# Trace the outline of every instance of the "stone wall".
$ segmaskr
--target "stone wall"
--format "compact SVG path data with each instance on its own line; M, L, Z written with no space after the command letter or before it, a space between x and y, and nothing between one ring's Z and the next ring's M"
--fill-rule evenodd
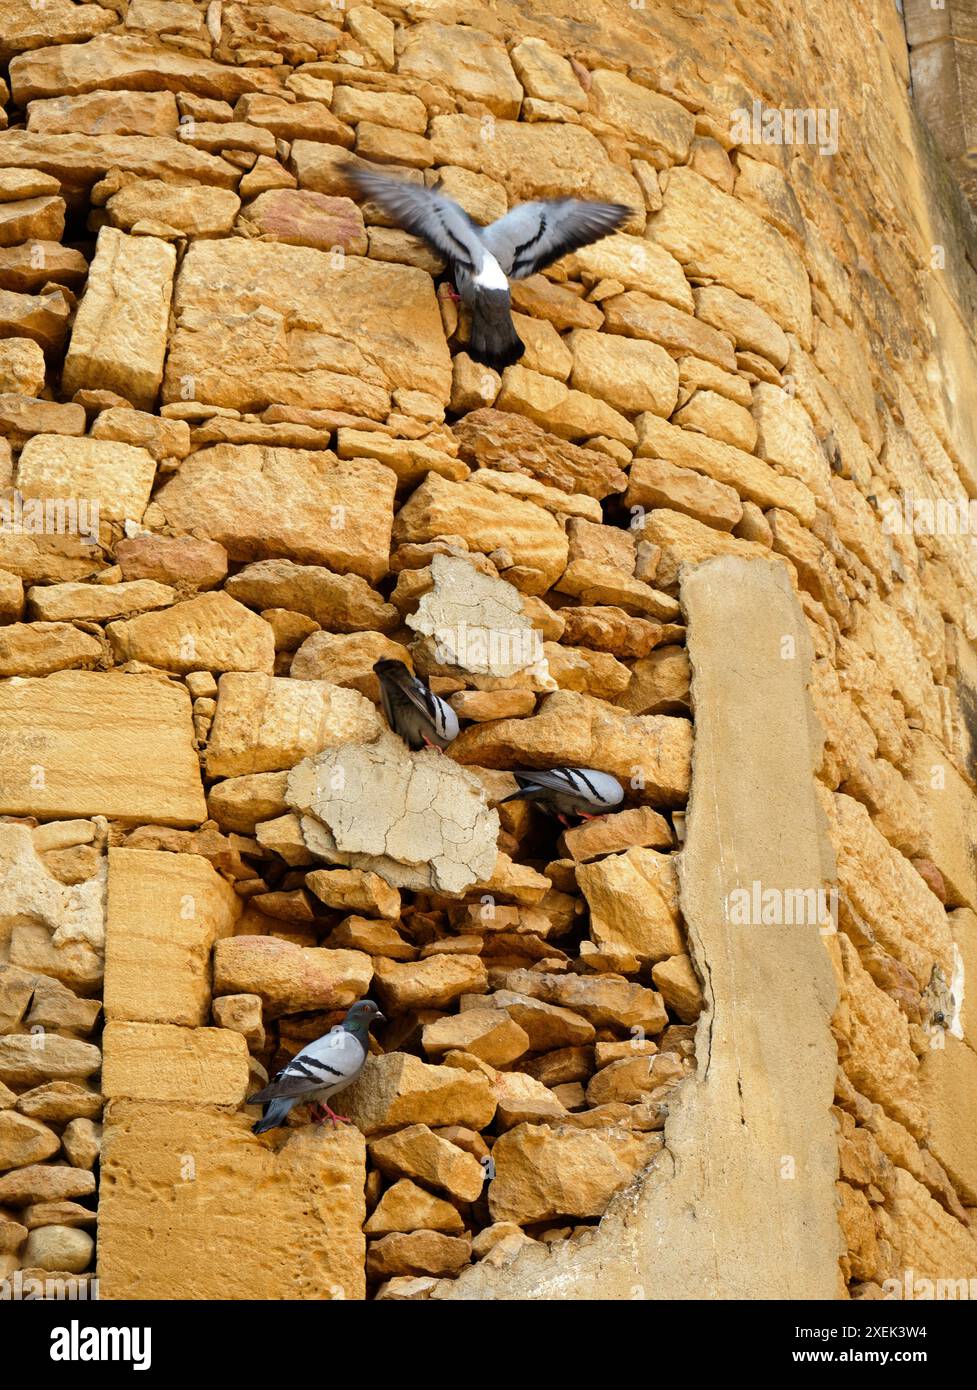
M977 568L968 528L977 487L974 233L963 203L909 105L907 44L894 5L707 6L703 15L599 0L355 5L7 0L0 142L0 815L0 1257L3 1272L91 1275L97 1182L98 1274L102 1297L877 1297L906 1279L977 1277L973 971L977 926ZM627 202L624 229L513 288L524 359L499 376L466 354L468 327L429 248L351 198L340 167L349 157L443 189L484 222L525 198L566 194ZM284 1128L256 1138L245 1096L368 993L388 1015L359 1082L338 1101L355 1125L318 1129L300 1109ZM463 728L447 752L408 753L383 727L374 661L404 659L453 704ZM622 811L567 831L509 794L513 769L564 763L610 771L627 787ZM762 138L806 108L816 117L801 144ZM784 907L814 901L817 917L798 923Z

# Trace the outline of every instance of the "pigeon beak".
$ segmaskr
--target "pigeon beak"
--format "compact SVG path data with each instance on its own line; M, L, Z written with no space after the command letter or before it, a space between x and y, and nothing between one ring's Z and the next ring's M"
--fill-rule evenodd
M374 1022L387 1022L386 1017L382 1013L378 1011L374 1016Z

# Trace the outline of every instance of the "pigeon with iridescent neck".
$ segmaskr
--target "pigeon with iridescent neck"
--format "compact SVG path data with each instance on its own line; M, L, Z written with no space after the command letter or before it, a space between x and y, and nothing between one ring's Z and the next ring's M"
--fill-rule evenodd
M370 1025L376 1021L383 1021L383 1016L371 1000L360 1000L349 1009L342 1023L301 1050L263 1090L248 1098L247 1104L261 1104L264 1108L262 1118L253 1125L253 1133L260 1134L284 1124L291 1109L297 1104L311 1103L314 1122L323 1123L328 1117L335 1127L337 1122L350 1123L346 1118L335 1113L328 1104L328 1099L351 1084L361 1071L368 1052Z

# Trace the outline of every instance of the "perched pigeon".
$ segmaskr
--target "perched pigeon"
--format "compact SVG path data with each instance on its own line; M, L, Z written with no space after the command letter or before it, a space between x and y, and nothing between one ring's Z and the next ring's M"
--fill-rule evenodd
M469 355L474 359L499 370L519 360L525 349L512 324L509 279L525 279L568 253L613 233L632 212L626 205L561 198L522 203L487 227L478 226L458 204L435 188L427 188L347 163L342 171L363 197L375 202L404 229L423 238L450 267L460 298L469 306L472 316Z
M329 1118L334 1124L347 1119L332 1112L327 1099L351 1084L360 1073L367 1055L369 1030L374 1021L384 1019L373 1001L361 1000L349 1009L343 1023L306 1046L279 1072L268 1086L248 1099L248 1104L263 1104L263 1117L253 1125L253 1133L259 1134L283 1125L293 1105L311 1102L313 1117L318 1124Z
M459 729L458 717L449 705L433 693L425 682L412 674L403 662L388 659L376 662L373 669L379 680L384 714L390 726L407 744L412 750L435 746L442 749L458 735Z
M563 767L546 770L516 771L512 774L519 784L519 790L502 799L501 804L520 799L536 801L565 824L569 824L569 817L575 815L585 819L592 819L606 813L623 800L624 790L616 778L609 774L592 769Z

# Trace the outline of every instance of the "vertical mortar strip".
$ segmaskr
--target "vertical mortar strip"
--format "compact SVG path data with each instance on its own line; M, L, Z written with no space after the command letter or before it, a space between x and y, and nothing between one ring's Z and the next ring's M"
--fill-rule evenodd
M681 858L682 904L692 950L709 999L697 1036L698 1074L678 1093L665 1132L666 1148L644 1176L611 1204L592 1240L525 1252L502 1271L476 1265L434 1295L450 1299L524 1299L836 1298L841 1291L838 1260L843 1247L836 1213L837 1137L831 1113L838 1054L829 1027L838 996L830 958L817 926L730 927L723 904L730 890L759 881L766 889L818 888L834 881L834 859L815 794L814 774L822 740L806 693L813 654L805 621L781 564L723 556L684 573L681 592L688 625L696 730L687 844ZM784 1159L793 1159L794 1177L782 1177ZM793 642L793 657L784 659L784 638Z

